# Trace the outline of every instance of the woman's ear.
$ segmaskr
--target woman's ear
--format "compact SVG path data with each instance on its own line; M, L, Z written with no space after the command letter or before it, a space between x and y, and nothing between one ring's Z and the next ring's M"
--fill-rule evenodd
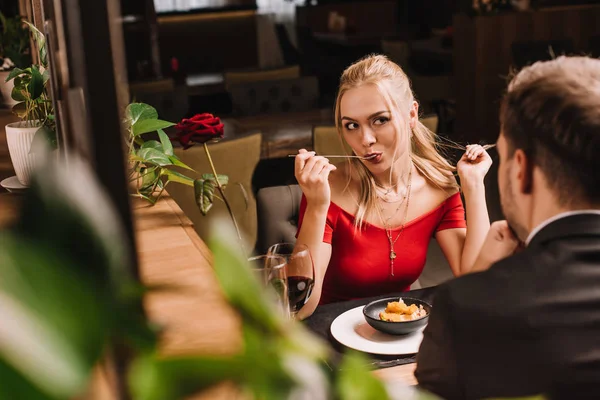
M418 121L418 114L419 106L417 102L413 101L411 108L409 112L409 122L411 130L415 128Z

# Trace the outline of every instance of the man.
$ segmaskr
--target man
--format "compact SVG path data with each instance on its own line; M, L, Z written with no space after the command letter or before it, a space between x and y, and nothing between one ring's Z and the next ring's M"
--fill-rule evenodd
M523 70L514 77L503 100L500 114L501 130L497 143L500 160L498 176L502 209L507 220L493 223L476 263L477 273L461 277L438 288L432 312L417 359L416 377L420 386L447 399L470 399L540 395L560 399L600 398L600 60L583 57L562 57L548 62L539 62Z

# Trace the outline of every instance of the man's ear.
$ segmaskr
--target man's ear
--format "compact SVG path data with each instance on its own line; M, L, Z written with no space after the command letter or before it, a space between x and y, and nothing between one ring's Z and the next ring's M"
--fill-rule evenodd
M409 113L409 119L410 129L414 129L418 120L418 114L419 106L417 102L413 100L413 103Z
M516 149L513 157L517 175L516 178L518 183L518 187L520 191L524 194L530 194L532 190L533 186L533 163L531 158L521 149Z

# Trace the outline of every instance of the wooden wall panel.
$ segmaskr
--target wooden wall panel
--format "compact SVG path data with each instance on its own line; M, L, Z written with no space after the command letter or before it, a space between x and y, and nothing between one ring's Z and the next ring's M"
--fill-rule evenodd
M506 87L507 80L512 64L511 44L515 41L572 39L576 53L588 53L590 37L600 34L600 6L591 6L564 7L523 13L515 13L491 16L468 17L462 14L455 15L453 23L454 29L454 66L456 85L457 114L455 128L455 136L457 140L471 142L485 141L491 142L496 140L499 126L498 117L499 101Z

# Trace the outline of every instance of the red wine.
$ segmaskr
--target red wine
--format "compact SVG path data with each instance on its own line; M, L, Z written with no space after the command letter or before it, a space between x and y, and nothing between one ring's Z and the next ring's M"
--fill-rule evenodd
M298 312L306 302L310 296L314 284L314 280L307 277L301 276L291 276L287 278L288 286L288 295L290 307L291 312L294 313Z

